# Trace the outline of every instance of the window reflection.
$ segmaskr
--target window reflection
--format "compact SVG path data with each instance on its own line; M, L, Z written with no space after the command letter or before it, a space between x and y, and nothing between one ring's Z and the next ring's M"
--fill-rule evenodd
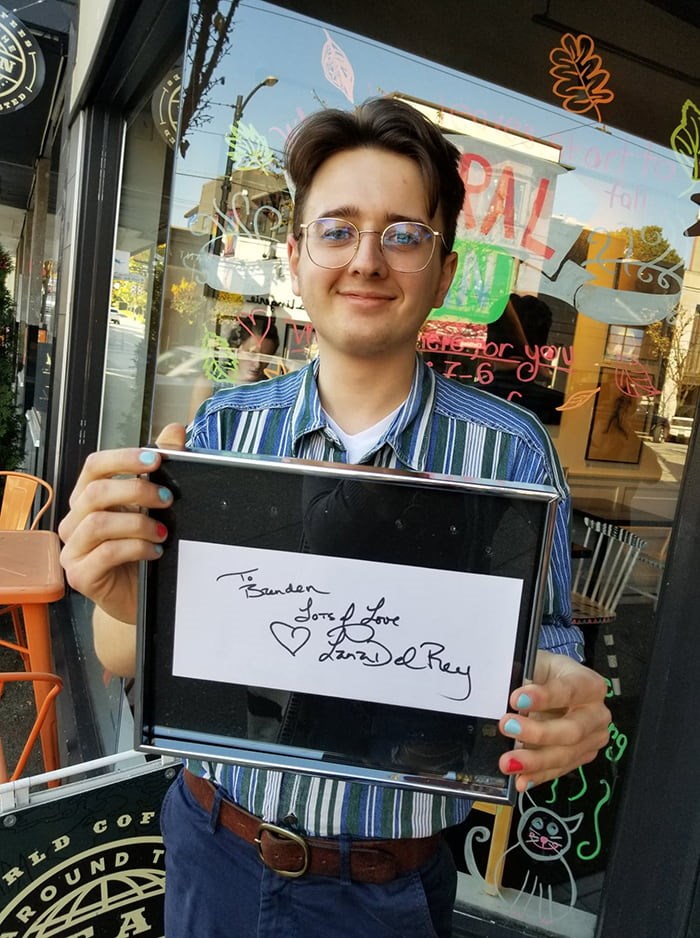
M143 409L149 410L150 388L147 383L147 357L149 348L154 344L158 329L164 256L163 219L164 193L167 189L173 156L167 141L157 129L149 102L127 128L116 240L113 261L110 308L96 314L108 317L108 325L99 446L103 448L137 445L142 437Z
M700 268L700 251L681 235L687 225L688 162L677 152L569 112L554 94L551 105L438 65L261 2L249 2L239 17L232 3L208 4L191 44L203 53L208 83L185 69L182 129L175 171L151 437L168 421L187 421L204 395L243 378L245 347L231 344L231 335L249 329L257 381L300 367L316 355L313 329L290 281L285 249L293 203L279 158L284 139L301 117L323 106L347 107L382 89L392 88L438 123L462 151L461 169L467 192L457 236L458 271L443 308L434 310L419 335L417 351L446 377L507 398L534 411L548 426L573 491L573 544L583 540L585 507L594 500L643 537L647 545L618 607L614 634L623 695L611 699L611 744L592 765L537 790L508 822L512 839L501 844L498 895L520 888L528 872L553 893L550 906L520 901L518 915L537 925L554 922L565 933L574 912L582 934L591 934L625 772L627 744L634 734L648 646L653 633L655 606L685 458L686 420L692 424L700 383L700 329L692 280ZM489 845L464 858L465 830L455 833L454 849L463 870L459 896L478 906L482 893L472 878L484 873ZM554 841L556 827L565 843L544 872L542 859L527 858L528 844ZM205 41L207 21L218 14L231 43ZM472 826L485 826L493 847L501 820L474 812ZM254 341L258 322L276 330L276 348ZM607 674L606 648L594 635L595 666ZM595 886L582 898L581 882ZM271 68L277 82L264 84Z

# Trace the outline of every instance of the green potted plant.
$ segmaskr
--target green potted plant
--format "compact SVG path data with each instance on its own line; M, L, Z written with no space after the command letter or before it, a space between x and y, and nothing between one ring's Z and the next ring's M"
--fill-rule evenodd
M7 287L7 278L13 269L13 261L9 253L0 246L0 469L11 470L18 468L23 461L23 420L17 409L16 402L17 329L14 301Z

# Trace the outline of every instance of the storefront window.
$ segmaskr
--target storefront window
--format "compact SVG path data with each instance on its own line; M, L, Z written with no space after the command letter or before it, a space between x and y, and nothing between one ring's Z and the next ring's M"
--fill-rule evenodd
M172 172L175 116L172 111L172 101L178 99L179 72L172 72L163 79L140 112L129 121L125 134L117 229L112 258L112 279L109 308L94 311L94 315L107 318L107 339L104 369L99 445L101 449L135 446L147 441L160 314L168 207L168 195ZM133 723L124 692L130 684L105 672L95 654L91 625L92 605L75 591L70 597L76 638L84 668L83 677L93 702L98 738L106 753L118 752L133 746Z
M164 252L164 231L167 209L166 204L172 161L172 151L168 135L161 132L161 125L150 101L129 125L126 134L117 233L113 261L110 308L103 313L108 319L100 442L100 448L113 448L138 444L150 416L150 391L146 384L148 354L154 349L158 331ZM159 89L153 95L157 100L161 95Z
M201 4L190 36L174 171L167 264L163 276L163 311L150 437L171 421L188 422L205 396L224 386L271 378L302 366L317 355L313 327L291 286L285 245L293 203L280 159L287 134L304 116L321 107L349 108L371 95L392 92L433 119L459 148L466 196L458 228L456 277L443 307L434 311L420 333L418 349L428 363L452 380L483 388L533 410L547 426L569 479L573 498L572 551L574 571L589 560L586 518L629 532L633 554L610 626L586 629L588 663L608 678L613 719L610 743L594 763L522 797L512 813L495 815L485 806L451 839L461 869L459 901L555 934L592 935L638 708L659 591L700 380L697 320L699 252L687 229L691 158L681 145L662 146L603 123L606 94L578 113L570 106L553 70L550 104L322 23L253 0L244 4ZM552 59L527 65L550 73L563 37L552 33ZM143 248L122 241L126 268L131 271ZM139 347L136 324L118 327ZM497 878L485 882L488 859L493 861ZM125 299L126 313L137 322L138 314Z

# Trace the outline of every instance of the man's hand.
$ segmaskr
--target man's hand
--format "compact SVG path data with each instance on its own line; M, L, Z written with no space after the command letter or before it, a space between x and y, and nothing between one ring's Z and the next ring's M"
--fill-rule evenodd
M532 786L561 776L581 765L591 762L608 740L608 727L612 716L604 702L608 686L600 675L566 656L539 650L537 656L533 682L514 691L510 699L511 706L518 712L506 714L500 721L500 729L503 734L521 743L522 747L503 754L499 761L501 771L509 775L516 775L516 789L521 792Z
M171 493L142 477L160 466L160 456L152 450L134 448L93 453L87 459L69 501L70 511L59 525L58 532L64 544L61 559L69 585L91 599L109 616L125 623L136 622L137 604L138 561L158 559L162 552L161 542L168 536L166 528L145 513L146 509L164 508L173 502ZM185 427L174 424L164 428L156 445L182 449L185 441Z

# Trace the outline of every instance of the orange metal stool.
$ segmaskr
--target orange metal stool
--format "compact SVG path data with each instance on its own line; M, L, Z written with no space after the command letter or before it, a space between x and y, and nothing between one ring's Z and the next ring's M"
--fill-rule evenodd
M23 773L35 742L40 735L44 723L55 711L55 699L63 685L60 677L54 674L48 674L32 672L4 672L3 677L4 683L32 682L35 688L39 684L47 685L45 691L44 700L41 709L37 711L33 724L19 756L16 760L14 767L10 772L6 760L2 739L0 735L0 783L17 780Z
M31 672L51 673L53 669L48 604L61 598L65 591L64 577L60 562L60 540L54 532L39 530L0 531L0 605L16 605L21 607L26 636L26 648L17 649L26 654ZM59 768L58 746L55 708L52 701L51 711L45 720L40 733L45 768L48 772ZM48 691L44 682L35 682L34 689L37 713L41 712Z

